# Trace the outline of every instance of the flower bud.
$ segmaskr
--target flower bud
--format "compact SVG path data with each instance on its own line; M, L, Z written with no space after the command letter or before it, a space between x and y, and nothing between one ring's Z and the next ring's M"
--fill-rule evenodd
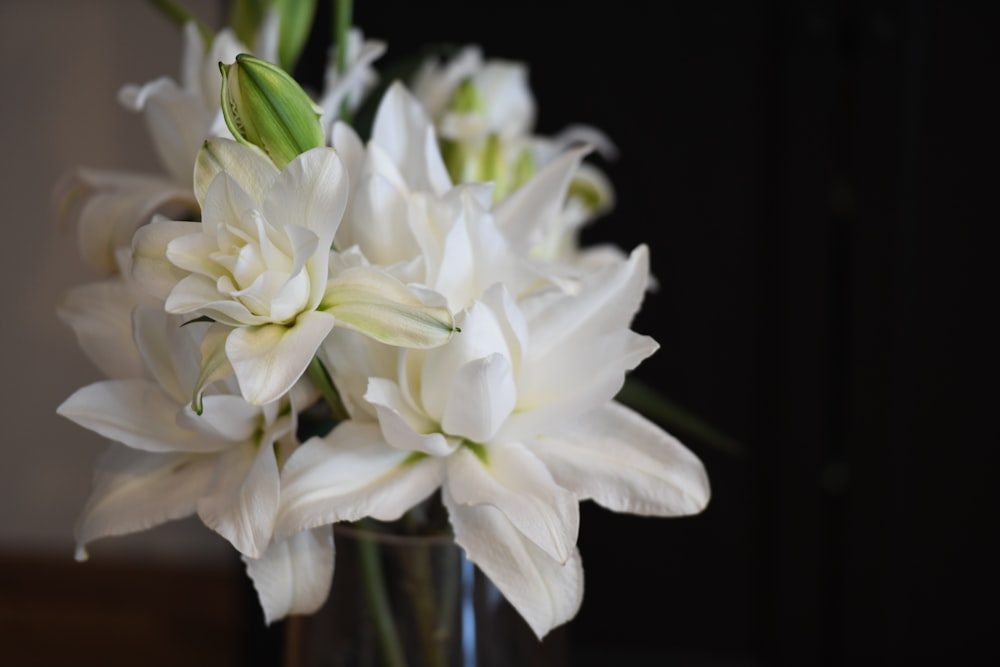
M248 54L239 54L231 65L220 63L222 78L222 109L227 126L239 142L261 148L280 170L298 155L310 149L325 145L325 136L319 118L322 110L317 106L291 75L276 65Z
M499 121L490 118L487 102L475 81L471 78L465 80L456 88L440 128L442 157L454 183L494 181L494 201L498 201L514 191L533 176L537 169L527 135L498 131Z

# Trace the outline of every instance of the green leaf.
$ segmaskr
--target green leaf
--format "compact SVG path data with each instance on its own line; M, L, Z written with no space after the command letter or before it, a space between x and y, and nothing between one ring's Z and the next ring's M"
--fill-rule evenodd
M745 454L744 444L721 431L702 418L664 396L656 389L630 375L616 398L620 402L635 410L675 434L682 432L724 452L733 455L741 456Z
M241 43L254 50L256 37L268 6L274 0L233 0L230 10L228 23Z
M280 13L280 25L278 51L279 64L288 72L293 70L308 40L315 16L316 10L316 0L276 0L275 5Z

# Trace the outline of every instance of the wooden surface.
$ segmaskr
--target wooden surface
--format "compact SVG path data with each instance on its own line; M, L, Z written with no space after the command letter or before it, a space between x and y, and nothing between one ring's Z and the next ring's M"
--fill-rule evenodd
M60 560L5 556L0 561L0 665L15 667L91 667L180 665L222 667L258 664L277 665L262 645L273 631L265 631L256 602L237 560L230 570L194 572L158 565L139 565L117 562L76 562L71 559Z

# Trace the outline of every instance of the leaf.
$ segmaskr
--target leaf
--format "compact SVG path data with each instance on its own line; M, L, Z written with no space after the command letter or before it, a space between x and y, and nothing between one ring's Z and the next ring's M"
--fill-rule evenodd
M310 35L316 13L316 0L277 0L276 4L281 16L279 46L279 64L287 71L291 72L295 67Z
M681 431L702 441L706 444L732 455L741 456L745 454L745 444L724 433L704 419L669 399L653 387L630 375L615 399L626 405L671 431Z

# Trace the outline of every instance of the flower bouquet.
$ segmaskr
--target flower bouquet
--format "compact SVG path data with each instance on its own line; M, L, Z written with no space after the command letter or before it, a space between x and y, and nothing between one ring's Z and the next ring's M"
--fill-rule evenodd
M611 210L615 200L610 182L587 157L614 147L597 129L576 126L553 138L533 134L534 102L523 63L486 58L476 45L429 54L403 77L384 77L376 64L387 48L351 24L350 2L340 2L322 91L309 90L292 76L314 17L315 2L233 2L229 24L215 32L174 3L155 2L184 31L181 76L121 88L120 103L144 117L164 170L154 175L78 169L56 186L63 214L75 225L81 256L102 278L70 289L58 312L105 379L77 390L60 405L57 413L112 441L96 464L92 492L76 525L77 559L86 560L88 543L194 515L238 550L259 597L265 622L314 613L326 603L335 571L335 526L381 535L429 537L448 542L512 606L539 640L575 616L583 599L583 569L577 546L580 502L590 500L613 511L652 516L698 514L710 499L708 479L698 458L653 421L616 399L630 371L658 349L656 341L629 329L650 285L649 248L580 247L579 229ZM405 664L406 651L394 646L392 624L380 623L376 632L386 664ZM368 589L378 607L377 579Z

